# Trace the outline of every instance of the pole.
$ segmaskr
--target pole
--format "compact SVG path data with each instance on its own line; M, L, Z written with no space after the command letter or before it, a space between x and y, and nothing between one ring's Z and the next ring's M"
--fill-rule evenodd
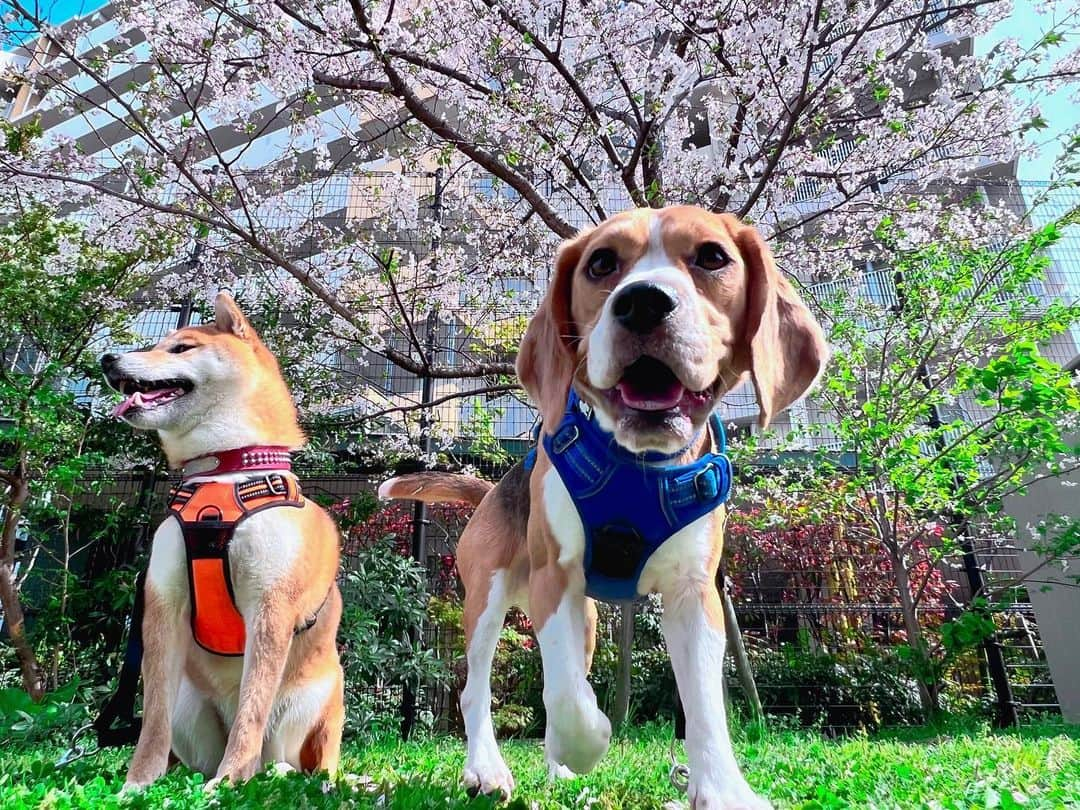
M425 457L432 452L430 403L433 399L434 379L426 372L422 377L419 446ZM411 550L413 559L426 568L426 529L428 521L426 504L417 500L414 504ZM433 272L437 270L438 264L439 234L438 227L441 223L443 186L443 168L434 171L434 191L432 205L433 218L437 227L431 243L431 260ZM403 686L401 736L404 741L408 740L415 725L418 684L407 683ZM425 370L435 362L436 336L438 323L437 310L433 306L426 317L423 363ZM410 640L414 645L420 638L420 628L411 628Z
M627 722L632 681L632 656L634 636L634 616L636 612L636 602L623 602L620 607L619 650L615 695L611 718L612 724L618 729Z
M140 477L139 494L137 503L138 519L134 534L131 558L141 555L148 545L150 537L150 512L156 480L156 473L154 467L150 465L143 465L137 468Z
M725 630L729 649L733 658L738 679L749 708L752 720L755 724L762 725L764 721L763 709L750 663L743 640L732 600L726 586L727 578L722 572L717 580L723 610Z
M189 293L184 299L179 306L176 329L181 329L190 325L193 308L193 301ZM193 272L199 266L206 242L205 237L197 237L187 263L189 272ZM219 165L215 165L205 172L211 175L211 191L213 187L213 181L219 170Z
M193 307L193 302L191 296L189 295L184 298L179 308L177 320L176 329L184 328L190 324ZM198 243L189 263L191 265L197 264L198 259L198 250L199 246Z
M995 632L984 640L983 647L988 670L997 701L997 725L1002 728L1017 726L1019 722L1016 703L1012 692L1004 657ZM964 521L961 536L961 549L964 568L973 596L981 594L985 585L966 523ZM989 611L984 605L973 605L972 609L989 618Z

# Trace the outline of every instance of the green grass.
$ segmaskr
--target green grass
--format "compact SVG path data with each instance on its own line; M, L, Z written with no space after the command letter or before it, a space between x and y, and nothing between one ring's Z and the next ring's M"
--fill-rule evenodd
M756 740L738 739L736 751L750 782L779 808L1080 808L1080 727L1034 726L1011 732L996 732L974 725L943 730L925 729L829 741L812 732L769 731ZM0 807L89 808L125 807L140 808L285 808L292 810L321 807L477 809L496 806L489 798L468 799L457 784L464 754L462 742L448 737L405 744L393 741L346 745L345 772L370 777L371 783L345 777L332 786L314 777L261 775L237 788L223 788L211 796L202 792L203 777L178 767L144 793L122 799L118 795L130 749L102 752L57 769L54 764L61 750L54 747L17 748L8 743L0 754ZM508 742L502 747L519 783L511 809L587 808L601 810L658 808L680 797L667 781L669 728L654 725L619 738L594 774L550 785L546 781L540 744L532 741Z

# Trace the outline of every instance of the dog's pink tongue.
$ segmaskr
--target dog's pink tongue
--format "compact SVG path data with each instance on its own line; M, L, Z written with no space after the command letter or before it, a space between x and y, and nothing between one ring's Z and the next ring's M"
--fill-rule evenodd
M685 394L685 387L676 381L672 382L665 390L650 390L644 391L633 385L624 381L617 384L616 388L626 405L637 410L655 411L668 410L677 406Z
M141 392L135 392L120 402L114 409L111 414L113 418L120 418L125 413L133 407L140 407L144 404L143 397Z

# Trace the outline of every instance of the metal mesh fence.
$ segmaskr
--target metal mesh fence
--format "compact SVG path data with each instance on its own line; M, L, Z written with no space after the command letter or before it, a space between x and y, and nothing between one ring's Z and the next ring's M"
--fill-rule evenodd
M766 714L839 732L868 726L915 722L920 718L914 680L899 675L894 651L907 640L899 600L886 594L873 602L858 594L834 591L836 568L877 564L868 554L834 557L824 562L739 570L738 563L725 563L733 589L735 609ZM91 472L99 480L89 506L108 511L121 503L138 505L133 522L111 541L100 541L89 548L82 576L94 577L120 563L144 564L148 537L163 515L171 478L142 469L123 474L103 470ZM1057 703L1032 609L1019 592L1012 602L996 605L994 613L1016 703L1023 719L1057 712ZM417 696L419 713L439 730L460 731L459 691L464 684L463 635L460 623L430 620L422 630L421 644L443 663L447 677L438 684L423 684ZM465 514L430 513L423 564L429 594L454 600L462 595L452 563ZM673 710L674 684L656 632L640 634L634 656L648 712ZM984 659L976 649L953 665L943 697L947 708L988 709L993 700ZM305 494L326 505L370 496L387 473L333 474L299 468ZM969 597L959 564L940 563L949 597L919 611L920 622L929 630L956 616ZM369 714L396 719L404 698L401 684L381 681L353 686ZM984 569L1004 582L1019 573L1016 555L1001 539L981 543L977 553ZM618 609L604 607L598 632L603 646L613 649L618 635ZM360 562L366 550L347 537L343 547L342 576ZM746 703L730 661L724 676L725 687L736 705ZM408 554L412 524L399 525L394 540L403 554ZM610 703L610 671L598 665L598 694ZM539 702L539 683L533 697Z
M516 340L538 292L529 278L498 270L499 256L511 243L533 243L536 237L521 221L530 220L515 192L486 177L460 177L437 183L434 174L310 174L287 189L266 187L264 198L258 194L261 175L249 172L247 197L261 201L250 213L251 230L272 245L288 234L288 258L302 270L321 271L331 251L351 242L370 246L370 253L390 250L438 273L438 253L454 254L458 273L481 279L506 297L456 301L439 319L428 321L434 293L421 279L400 293L399 303L376 303L392 316L380 336L386 346L422 364L425 360L464 370L479 360L511 360ZM435 437L460 454L475 456L502 448L513 454L521 452L535 423L535 414L510 377L487 376L431 380L425 406L423 378L379 352L359 345L337 351L325 363L339 392L353 403L334 412L340 426L418 440L420 413L427 413ZM1034 224L1042 225L1080 205L1080 191L1039 183L973 182L967 192L978 192L987 203L1019 213L1031 210ZM241 241L213 230L179 249L176 266L185 267L202 251L201 261L218 261L238 276L237 286L274 286L274 265ZM1080 300L1080 228L1072 225L1051 250L1047 278L1031 291L1043 302ZM811 299L844 288L879 302L896 301L893 274L868 266L865 271L827 281L799 278ZM836 418L808 401L793 414L779 414L772 436L761 441L764 451L779 446L783 435L798 423L821 425L821 431L804 439L805 446L841 450L827 423ZM758 407L751 386L746 382L724 395L719 407L724 420L752 433ZM1049 358L1067 365L1077 358L1080 334L1074 329L1051 340L1043 349ZM151 339L167 329L168 309L143 312L135 327ZM501 203L501 215L493 221L467 203L476 193ZM377 260L359 250L351 273L375 272ZM578 227L592 224L579 208L564 211ZM957 185L920 190L923 195L957 195ZM604 192L613 210L627 204L613 188ZM551 244L534 245L545 267L550 263Z
M762 699L768 712L841 729L862 725L898 690L906 706L914 701L910 679L883 685L880 671L851 672L856 657L902 644L907 636L895 593L874 599L848 592L822 597L834 572L822 567L772 567L764 571L729 570L738 593L734 607L757 671ZM528 448L536 414L518 391L498 390L467 397L456 396L474 381L438 380L425 397L423 379L374 352L362 356L335 358L337 372L363 388L376 407L427 411L437 430L453 440L449 448L461 461L474 463L489 477L495 477ZM423 254L431 249L428 230L406 221L371 223L378 206L373 184L358 178L329 177L290 190L277 208L264 211L265 225L272 229L315 218L329 230L315 232L297 256L318 263L322 239L351 228L375 236L378 244ZM89 506L108 511L120 504L136 507L137 519L112 541L88 545L82 575L91 579L117 565L144 559L150 532L163 515L169 480L150 471L118 472L98 470ZM995 617L1017 704L1028 713L1055 710L1056 701L1030 604L1018 592L1013 602L997 607ZM461 628L433 623L424 629L423 644L446 660L453 675L450 684L421 691L422 707L444 728L458 727L457 691L461 684ZM449 364L467 360L479 324L504 324L512 315L508 309L462 307L451 320L437 323L431 343L435 360ZM371 492L387 471L376 466L365 474L328 470L326 465L299 471L307 494L329 504ZM431 593L453 592L457 584L447 571L446 559L453 555L460 526L429 524L423 560ZM1074 301L1080 292L1080 237L1070 232L1055 248L1045 295ZM975 653L954 670L955 694L972 702L988 700L986 664ZM136 321L137 345L151 343L181 322L184 306L142 310ZM953 615L968 599L961 571L945 564L943 574L951 583L951 603L923 611L921 618L932 626ZM1008 544L997 541L976 550L985 568L1006 579L1019 565ZM752 392L743 386L724 399L724 416L744 426L756 413ZM373 709L387 714L396 711L402 700L401 686L378 684L367 690ZM415 302L415 337L389 332L387 342L409 352L428 339L421 300ZM430 205L435 181L427 176L407 178L419 213ZM610 643L615 637L616 615L608 613L600 632ZM831 563L862 568L874 561L849 555ZM362 551L345 546L342 566L347 572ZM825 428L817 441L840 452L835 439ZM1075 195L1057 200L1058 209L1066 210L1077 202ZM727 686L737 701L740 687L728 672ZM1011 186L1001 194L1028 194L1039 191ZM801 416L813 422L824 417L809 409ZM1063 342L1061 361L1070 360ZM348 433L350 420L345 418L341 429ZM488 386L499 380L480 378ZM506 193L492 185L491 194Z

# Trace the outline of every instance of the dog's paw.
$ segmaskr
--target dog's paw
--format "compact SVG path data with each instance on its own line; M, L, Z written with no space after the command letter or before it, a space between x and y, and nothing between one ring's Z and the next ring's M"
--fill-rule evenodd
M720 790L702 790L695 792L691 786L690 810L773 810L771 802L754 793L747 783L743 782Z
M468 794L473 797L479 794L490 795L501 794L503 799L509 799L513 792L515 784L512 774L499 754L492 757L479 757L471 759L465 766L463 774L463 783Z
M296 769L290 763L282 761L268 763L265 769L269 775L279 777L286 776L291 773L295 773Z
M260 767L259 757L255 757L245 764L237 766L226 763L222 764L214 778L207 782L203 790L208 793L214 792L222 783L229 783L235 786L252 778Z
M575 778L577 775L566 766L548 758L547 762L548 776L549 781L562 780Z
M119 793L119 797L128 797L140 794L149 784L149 782L143 783L144 782L127 781L126 780Z
M127 774L124 785L121 789L121 795L133 795L138 793L148 787L160 777L164 775L166 767L155 767L147 769L132 768Z
M611 736L611 727L609 718L593 704L583 703L576 706L561 707L557 712L548 711L548 724L545 740L547 761L558 763L576 774L585 774L593 769L608 750Z

